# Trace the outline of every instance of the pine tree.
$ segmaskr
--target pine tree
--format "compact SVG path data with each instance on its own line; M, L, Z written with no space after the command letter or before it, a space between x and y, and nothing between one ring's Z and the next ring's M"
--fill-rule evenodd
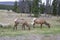
M57 0L53 0L53 4L52 2L53 8L53 15L57 15Z
M39 10L40 8L40 13L44 13L45 9L44 3L42 5L41 3Z
M19 13L20 11L18 5L17 6L17 1L15 1L13 9L13 11Z
M33 0L32 12L36 18L37 16L38 18L39 13L38 4L39 0Z

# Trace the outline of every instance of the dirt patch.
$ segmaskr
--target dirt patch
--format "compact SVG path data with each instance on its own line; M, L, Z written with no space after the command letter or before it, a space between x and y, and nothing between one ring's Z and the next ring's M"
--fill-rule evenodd
M43 35L39 34L41 35L35 34L31 34L27 35L24 35L12 37L7 36L1 37L0 36L0 40L60 40L60 35L59 34L57 35L53 35L51 34L47 35Z

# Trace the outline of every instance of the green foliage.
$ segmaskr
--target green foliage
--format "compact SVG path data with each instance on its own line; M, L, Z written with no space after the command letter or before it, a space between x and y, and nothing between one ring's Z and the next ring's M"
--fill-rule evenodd
M52 2L53 8L53 15L57 15L57 0L53 0L53 4Z
M17 2L16 0L13 8L13 11L19 13L20 12L19 7L17 4Z
M39 7L40 13L44 13L45 9L45 8L44 4L41 4L40 9Z
M38 4L39 0L33 0L32 12L36 18L37 16L38 18L39 13Z
M0 9L12 10L13 6L9 5L0 5Z
M17 13L20 13L19 5L16 10Z
M13 11L15 11L16 13L17 7L17 0L14 5Z
M32 1L28 1L29 9L30 14L32 10L32 4L33 2Z

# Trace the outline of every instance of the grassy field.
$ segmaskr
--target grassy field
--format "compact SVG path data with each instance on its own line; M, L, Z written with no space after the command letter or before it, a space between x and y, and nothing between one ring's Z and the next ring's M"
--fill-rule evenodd
M17 30L13 30L13 26L14 22L13 20L17 17L21 18L24 18L27 20L27 18L29 22L31 18L32 19L31 17L27 17L27 14L22 14L22 17L21 16L21 14L11 13L7 14L9 13L4 12L0 12L0 23L1 23L5 24L10 23L11 26L12 24L12 27L8 27L10 26L6 27L0 28L0 36L7 36L5 35L10 36L14 36L21 35L34 34L59 34L60 32L60 22L56 20L59 20L60 18L59 16L59 18L55 17L49 18L44 18L51 24L51 28L50 29L46 26L44 24L42 30L39 25L38 27L37 24L35 27L37 28L33 28L31 24L31 30L30 31L26 29L27 30L22 30L20 25L19 27L18 25L18 29Z
M17 30L13 30L12 26L11 28L6 28L8 27L4 28L0 28L0 36L7 36L5 35L12 36L22 35L33 34L59 34L60 32L60 25L56 25L56 26L50 28L50 29L46 27L44 27L41 29L42 28L35 26L37 27L33 29L32 26L30 31L26 29L27 30L21 30L20 28Z

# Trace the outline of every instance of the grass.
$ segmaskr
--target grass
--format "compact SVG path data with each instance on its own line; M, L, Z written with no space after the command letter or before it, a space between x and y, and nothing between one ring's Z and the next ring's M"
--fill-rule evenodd
M30 31L26 29L27 30L16 29L18 30L13 30L13 28L12 27L8 28L0 28L0 36L14 36L21 35L34 34L56 34L60 33L60 25L55 25L55 26L50 28L50 29L46 27L43 26L42 30L40 27L32 28L32 26Z
M42 29L38 26L35 27L37 28L32 28L32 26L30 31L26 29L27 30L21 30L21 28L19 26L17 30L13 30L13 27L7 28L9 27L5 28L0 28L0 36L14 36L21 35L34 34L59 34L60 32L60 25L59 22L56 22L56 19L60 19L58 18L55 19L54 17L50 19L45 18L50 22L48 23L53 23L51 25L54 25L52 26L51 27L50 29L45 26L44 25ZM13 24L14 21L13 21L16 17L20 18L25 18L25 14L24 13L23 17L20 16L21 14L10 13L10 14L3 12L1 12L0 17L0 22L5 23L9 23ZM32 18L26 17L27 18L31 19ZM59 25L55 25L55 24L59 24ZM13 14L14 14L14 15L13 16Z

